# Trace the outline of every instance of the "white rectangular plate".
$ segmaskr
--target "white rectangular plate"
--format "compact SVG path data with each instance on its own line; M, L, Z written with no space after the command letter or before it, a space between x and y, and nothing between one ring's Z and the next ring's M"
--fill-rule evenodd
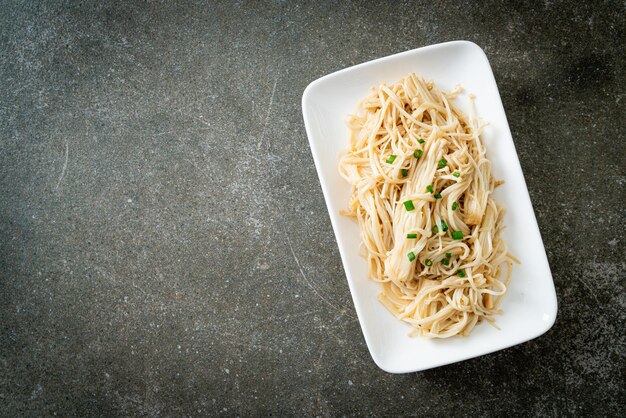
M494 77L487 58L480 47L468 41L455 41L412 50L351 67L320 78L307 87L302 97L303 116L312 152L358 317L372 358L379 367L388 372L401 373L423 370L483 355L527 341L543 334L553 325L557 312L557 299L549 266L535 216ZM339 214L340 209L346 208L351 191L350 185L338 174L338 154L348 146L349 134L345 121L348 114L354 112L356 104L367 95L370 88L382 82L393 83L411 72L432 80L443 90L449 91L459 84L469 93L475 93L477 116L489 124L482 137L486 145L488 158L492 161L494 178L505 180L505 184L496 190L493 197L507 208L505 238L510 250L523 264L515 266L509 287L502 304L503 314L496 317L500 330L484 323L475 328L469 336L438 340L407 336L412 328L391 315L377 299L379 285L369 279L366 261L359 254L360 233L357 223ZM469 111L469 100L464 93L455 102L463 111Z

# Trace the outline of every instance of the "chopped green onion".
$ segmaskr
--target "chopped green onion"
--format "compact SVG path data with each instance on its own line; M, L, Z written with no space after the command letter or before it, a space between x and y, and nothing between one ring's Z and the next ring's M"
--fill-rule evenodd
M432 262L430 259L426 259L424 263L427 266L432 266L433 263Z
M442 231L444 232L448 231L448 227L445 221L443 220L441 220Z
M409 239L413 239L417 238L417 234L415 233L409 233L411 234L407 234L407 238Z
M401 169L401 173L403 177L407 177L408 175L408 169L403 169L405 168Z
M460 178L460 173L457 171L456 171L452 173L453 176L458 178L459 176Z
M458 276L461 277L465 277L465 275L466 275L464 270L458 270L457 273Z
M447 163L447 161L443 158L439 160L438 165L441 169L442 168L446 167Z
M392 164L395 160L397 156L398 155L393 154L392 153L386 161L387 163Z
M413 253L412 251L408 253L407 256L408 257L410 261L414 261L416 257L414 253L414 251Z
M442 195L438 193L433 196L437 199L441 199L442 197Z
M430 193L433 193L434 191L434 190L432 185L428 185L426 188L426 191Z
M413 154L413 155L415 158L419 158L423 155L423 151L419 149L416 149Z
M431 229L431 230L433 234L433 235L437 235L439 232L439 230L437 225L434 225Z
M448 252L446 254L445 252L445 257L449 259L450 258L452 257L452 253Z
M452 207L452 211L454 211L458 208L458 204L457 202L453 202Z
M403 203L407 211L411 211L415 209L414 205L412 201L413 200L408 200Z
M424 139L420 138L418 139L418 143L422 144L426 141Z
M447 258L446 260L445 258L441 260L441 263L446 266L449 266L449 262Z
M456 231L452 232L452 238L456 240L460 240L463 239L463 235L462 231Z

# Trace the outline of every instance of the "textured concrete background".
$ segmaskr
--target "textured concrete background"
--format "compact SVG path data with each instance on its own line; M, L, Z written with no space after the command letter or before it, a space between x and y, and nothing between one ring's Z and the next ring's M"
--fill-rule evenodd
M625 7L623 2L540 2L523 6L453 1L388 5L268 2L175 5L171 2L40 4L3 2L0 13L0 410L3 415L412 415L619 415L625 411L624 183L625 179ZM371 360L358 325L302 123L300 97L307 83L327 73L378 57L434 43L465 38L482 46L491 60L531 194L556 284L561 309L553 330L537 340L492 355L420 373L394 376L380 371Z

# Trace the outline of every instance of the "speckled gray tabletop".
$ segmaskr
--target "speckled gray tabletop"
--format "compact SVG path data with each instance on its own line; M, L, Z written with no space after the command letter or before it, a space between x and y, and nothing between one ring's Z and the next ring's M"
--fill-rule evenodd
M340 3L251 2L177 4L165 2L2 3L0 9L0 414L4 416L76 415L225 416L459 415L618 415L625 411L625 313L624 240L626 7L623 2L545 2L514 6L498 2ZM369 356L356 317L303 126L300 105L301 94L309 82L332 71L389 54L454 39L468 39L484 47L496 77L542 233L558 293L560 311L554 328L539 339L487 356L420 373L393 376L378 369Z

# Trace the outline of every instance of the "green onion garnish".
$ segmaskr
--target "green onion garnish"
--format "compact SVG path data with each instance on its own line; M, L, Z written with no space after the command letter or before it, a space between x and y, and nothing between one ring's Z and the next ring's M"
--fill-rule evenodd
M464 270L458 270L457 273L458 276L461 277L465 277L465 273Z
M447 161L443 158L439 160L438 165L441 169L442 168L446 167L447 163Z
M426 188L426 191L430 193L433 193L434 191L434 190L432 185L428 185Z
M449 263L448 259L445 259L445 258L441 260L441 263L446 266L450 265L449 264Z
M441 199L442 197L442 195L438 193L433 196L437 199Z
M397 156L395 154L391 154L387 160L386 161L387 163L392 164L395 160Z
M442 231L444 232L448 231L448 227L445 221L443 220L441 220Z
M448 258L448 259L452 257L452 253L447 252L446 254L445 252L445 257Z
M463 235L462 231L456 231L452 232L452 238L456 240L460 240L463 239Z
M424 139L420 138L418 139L418 143L422 144L426 141Z
M411 234L407 234L407 238L409 239L413 239L417 238L417 234L415 233L409 233Z
M403 177L407 177L408 175L408 169L403 169L405 168L401 169L401 172Z
M430 259L426 259L424 263L427 266L432 266L433 263L432 262Z
M460 173L457 171L456 171L452 173L453 176L458 178L459 176L460 178Z
M407 256L411 262L412 261L415 260L416 256L415 256L414 252L409 252L407 255Z
M419 158L423 155L423 151L419 149L416 149L413 154L413 155L415 158Z
M457 202L453 202L452 207L452 211L454 211L458 208L458 204Z
M439 232L439 230L437 225L434 225L431 229L431 230L433 234L433 235L437 235Z
M412 201L413 200L408 200L403 203L407 211L411 211L415 209L414 205Z

